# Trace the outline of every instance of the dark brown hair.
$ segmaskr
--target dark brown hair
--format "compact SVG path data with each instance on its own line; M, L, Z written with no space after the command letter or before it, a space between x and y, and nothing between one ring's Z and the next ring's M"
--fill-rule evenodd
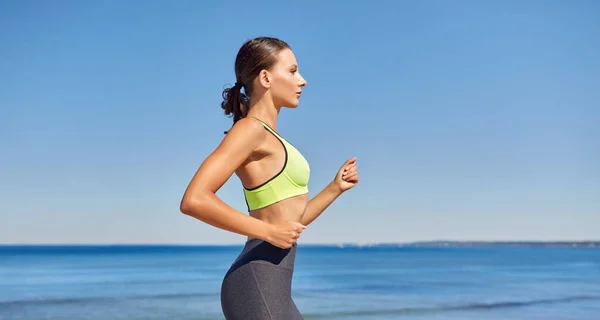
M233 124L247 115L250 104L250 98L253 88L253 81L259 74L263 70L268 70L276 63L277 59L276 55L282 50L290 47L287 43L279 39L271 37L259 37L246 41L240 48L236 57L234 69L235 69L236 82L234 86L224 89L222 94L223 100L221 106L225 114L233 118ZM243 87L245 93L240 92Z

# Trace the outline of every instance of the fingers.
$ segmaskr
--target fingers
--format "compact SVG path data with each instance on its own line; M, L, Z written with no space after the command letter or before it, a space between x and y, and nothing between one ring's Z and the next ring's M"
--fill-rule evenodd
M354 181L358 180L358 174L359 173L355 172L354 173L343 176L343 180L346 181Z
M346 168L350 165L355 163L357 158L356 157L352 157L354 158L347 159L341 167L342 168Z
M348 175L352 174L357 173L357 169L356 165L351 165L344 171L344 175L348 176Z
M353 173L355 174L351 174L343 177L343 180L349 182L353 181L357 181L358 179L358 173Z
M306 226L300 223L293 221L287 221L283 222L285 225L285 229L290 232L296 232L301 233L305 228L306 230Z
M296 231L301 231L305 229L306 227L307 226L303 225L300 223L292 221L293 230Z
M358 178L358 172L355 171L351 173L347 173L344 175L342 177L343 180L348 181L348 180Z
M352 169L356 169L357 166L356 161L351 161L353 162L350 162L344 165L344 170L346 171ZM356 160L356 158L354 158L352 159Z
M293 239L297 240L300 236L300 235L304 230L306 227L306 226L299 223L298 222L290 221L292 226L291 234Z
M344 165L341 167L346 167L354 163L355 163L357 158L356 157L352 157L354 158L351 158L345 161Z
M279 224L278 222L277 232L273 235L275 239L271 243L276 246L280 248L286 249L292 247L297 241L301 235L301 234L306 228L306 226L302 224L295 221L291 221L283 221Z
M357 166L355 161L346 166L342 174L342 179L346 181L348 181L356 178L358 172ZM352 159L356 160L356 158L352 158L351 161Z

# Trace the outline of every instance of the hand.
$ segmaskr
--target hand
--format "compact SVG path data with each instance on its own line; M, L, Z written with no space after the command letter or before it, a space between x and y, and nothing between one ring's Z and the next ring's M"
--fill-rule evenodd
M337 174L334 180L334 185L339 188L340 192L344 192L355 186L359 181L357 168L356 163L356 157L352 157L354 158L349 159L342 165Z
M266 241L277 247L284 249L287 249L293 246L306 226L294 221L284 221L279 223L272 225L273 226L268 235Z

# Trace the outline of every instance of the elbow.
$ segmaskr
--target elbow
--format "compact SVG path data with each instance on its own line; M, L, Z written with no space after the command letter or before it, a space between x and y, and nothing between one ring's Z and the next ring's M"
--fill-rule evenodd
M180 205L180 212L186 215L189 215L191 211L192 205L191 200L184 197L181 202Z
M180 212L186 215L195 216L197 216L201 211L202 213L203 203L206 201L201 200L205 197L197 197L199 196L192 197L188 196L184 196L180 204Z

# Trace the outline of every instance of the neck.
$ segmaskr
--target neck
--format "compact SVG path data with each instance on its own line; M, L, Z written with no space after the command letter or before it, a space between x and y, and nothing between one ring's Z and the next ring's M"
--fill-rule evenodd
M258 119L264 122L276 131L276 121L280 111L280 108L276 107L273 102L267 95L263 95L257 99L251 99L251 103L247 117L253 117Z

